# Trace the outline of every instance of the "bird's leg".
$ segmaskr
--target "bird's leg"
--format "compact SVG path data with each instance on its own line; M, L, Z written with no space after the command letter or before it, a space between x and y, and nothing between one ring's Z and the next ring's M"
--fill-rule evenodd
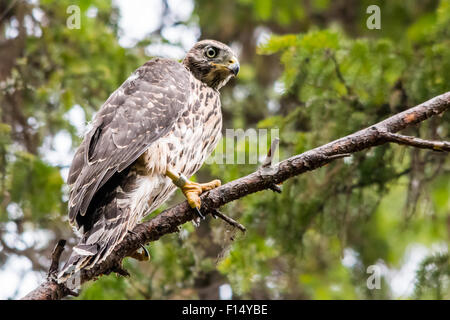
M141 243L140 244L141 249L142 247L142 252L139 251L139 249L134 252L130 255L129 256L139 261L149 261L150 259L150 255L146 247ZM131 233L131 234L136 235L136 234L134 231L130 230L127 231Z
M210 182L206 183L198 183L190 181L186 177L171 170L167 168L166 174L173 182L177 186L181 189L182 193L184 194L191 208L193 208L199 216L200 218L205 219L205 217L200 211L201 203L200 196L203 192L211 190L220 186L222 181L218 180L214 180Z

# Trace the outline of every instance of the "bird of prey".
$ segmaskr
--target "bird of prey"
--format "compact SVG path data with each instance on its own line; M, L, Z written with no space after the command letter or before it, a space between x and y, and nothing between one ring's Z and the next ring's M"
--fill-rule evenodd
M92 122L92 129L86 134L73 159L68 178L70 187L69 208L69 220L81 238L59 275L62 282L80 269L89 269L103 261L140 220L157 208L179 187L188 200L189 205L201 215L199 194L221 185L218 179L202 185L188 180L201 166L214 149L221 136L222 120L219 89L239 72L239 62L232 50L223 43L212 40L204 40L197 43L189 50L182 63L167 59L155 58L138 68L104 103ZM141 253L135 257L145 259L145 254Z

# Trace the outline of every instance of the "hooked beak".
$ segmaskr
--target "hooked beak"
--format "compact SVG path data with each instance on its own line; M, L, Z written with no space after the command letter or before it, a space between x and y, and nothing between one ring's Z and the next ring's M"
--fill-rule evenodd
M237 76L238 73L240 68L240 65L236 57L232 57L229 61L227 66L226 66L228 70L229 70L234 74L232 75Z

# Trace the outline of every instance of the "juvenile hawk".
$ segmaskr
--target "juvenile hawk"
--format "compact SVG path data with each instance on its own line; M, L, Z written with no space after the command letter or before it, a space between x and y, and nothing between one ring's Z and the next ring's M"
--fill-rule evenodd
M60 274L61 281L82 268L88 269L104 260L124 237L141 219L161 205L173 193L177 185L181 188L192 208L200 208L199 194L220 185L219 179L205 184L194 183L186 179L194 174L214 149L221 135L222 119L219 89L239 72L239 63L231 49L222 43L211 40L197 42L187 54L182 63L166 59L156 58L149 61L135 71L108 99L95 116L92 129L87 133L75 155L69 173L68 182L70 186L69 213L70 223L77 228L82 237Z

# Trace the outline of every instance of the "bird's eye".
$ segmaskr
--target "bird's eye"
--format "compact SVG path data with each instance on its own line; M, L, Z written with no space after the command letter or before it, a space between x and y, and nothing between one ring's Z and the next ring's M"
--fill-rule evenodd
M214 58L217 54L217 50L215 48L211 47L209 47L206 51L206 56L210 58Z

